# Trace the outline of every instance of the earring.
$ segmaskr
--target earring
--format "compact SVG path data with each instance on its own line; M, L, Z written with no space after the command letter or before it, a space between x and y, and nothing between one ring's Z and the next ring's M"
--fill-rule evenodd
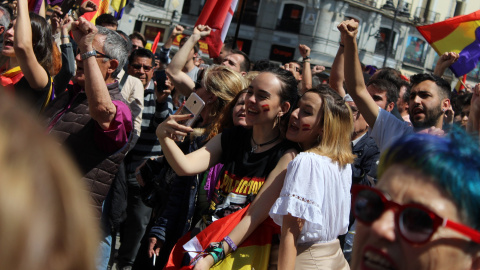
M317 143L320 143L320 133L317 137L317 141L316 139Z

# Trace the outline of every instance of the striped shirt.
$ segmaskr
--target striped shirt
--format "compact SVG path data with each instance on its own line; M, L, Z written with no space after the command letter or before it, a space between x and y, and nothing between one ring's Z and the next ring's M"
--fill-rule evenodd
M144 91L144 106L142 114L142 120L140 136L134 148L130 151L125 159L127 173L133 173L138 166L142 164L143 161L151 157L155 157L161 154L161 148L156 133L157 126L170 115L173 114L173 103L170 95L165 102L159 103L156 101L154 85L152 80Z

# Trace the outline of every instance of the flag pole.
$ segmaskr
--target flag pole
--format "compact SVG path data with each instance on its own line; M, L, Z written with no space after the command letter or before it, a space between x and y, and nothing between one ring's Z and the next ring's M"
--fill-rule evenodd
M237 41L240 27L243 16L245 5L245 4L247 0L241 0L242 2L242 4L240 10L239 18L237 22L235 34L233 42L232 48L237 48Z
M465 89L466 92L468 88L467 87L463 81L463 79L466 78L466 75L465 75L461 77L458 78L460 82L463 86ZM461 78L463 77L464 77L465 78Z

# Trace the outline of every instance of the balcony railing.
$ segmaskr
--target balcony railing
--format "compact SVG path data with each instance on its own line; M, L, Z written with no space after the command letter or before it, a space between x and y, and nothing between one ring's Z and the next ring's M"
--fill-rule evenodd
M383 0L379 2L379 6L377 7L382 10L387 11L389 10L393 12L397 9L397 6L400 2L401 6L398 9L398 16L403 17L410 18L411 16L411 11L412 7L410 2L406 0L401 1L399 0L395 1L389 0Z
M440 13L431 11L427 11L427 13L425 8L417 7L414 14L414 21L419 24L429 24L437 22L441 21L440 20Z
M355 2L356 2L372 7L377 7L377 0L351 0Z

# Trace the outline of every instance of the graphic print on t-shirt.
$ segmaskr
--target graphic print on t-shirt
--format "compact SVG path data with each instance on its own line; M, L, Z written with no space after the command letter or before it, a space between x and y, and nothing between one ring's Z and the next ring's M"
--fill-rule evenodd
M258 192L265 182L265 177L238 177L226 171L223 176L217 183L213 197L210 206L209 210L213 212L212 222L213 221L228 215L241 209L253 200L253 198Z

